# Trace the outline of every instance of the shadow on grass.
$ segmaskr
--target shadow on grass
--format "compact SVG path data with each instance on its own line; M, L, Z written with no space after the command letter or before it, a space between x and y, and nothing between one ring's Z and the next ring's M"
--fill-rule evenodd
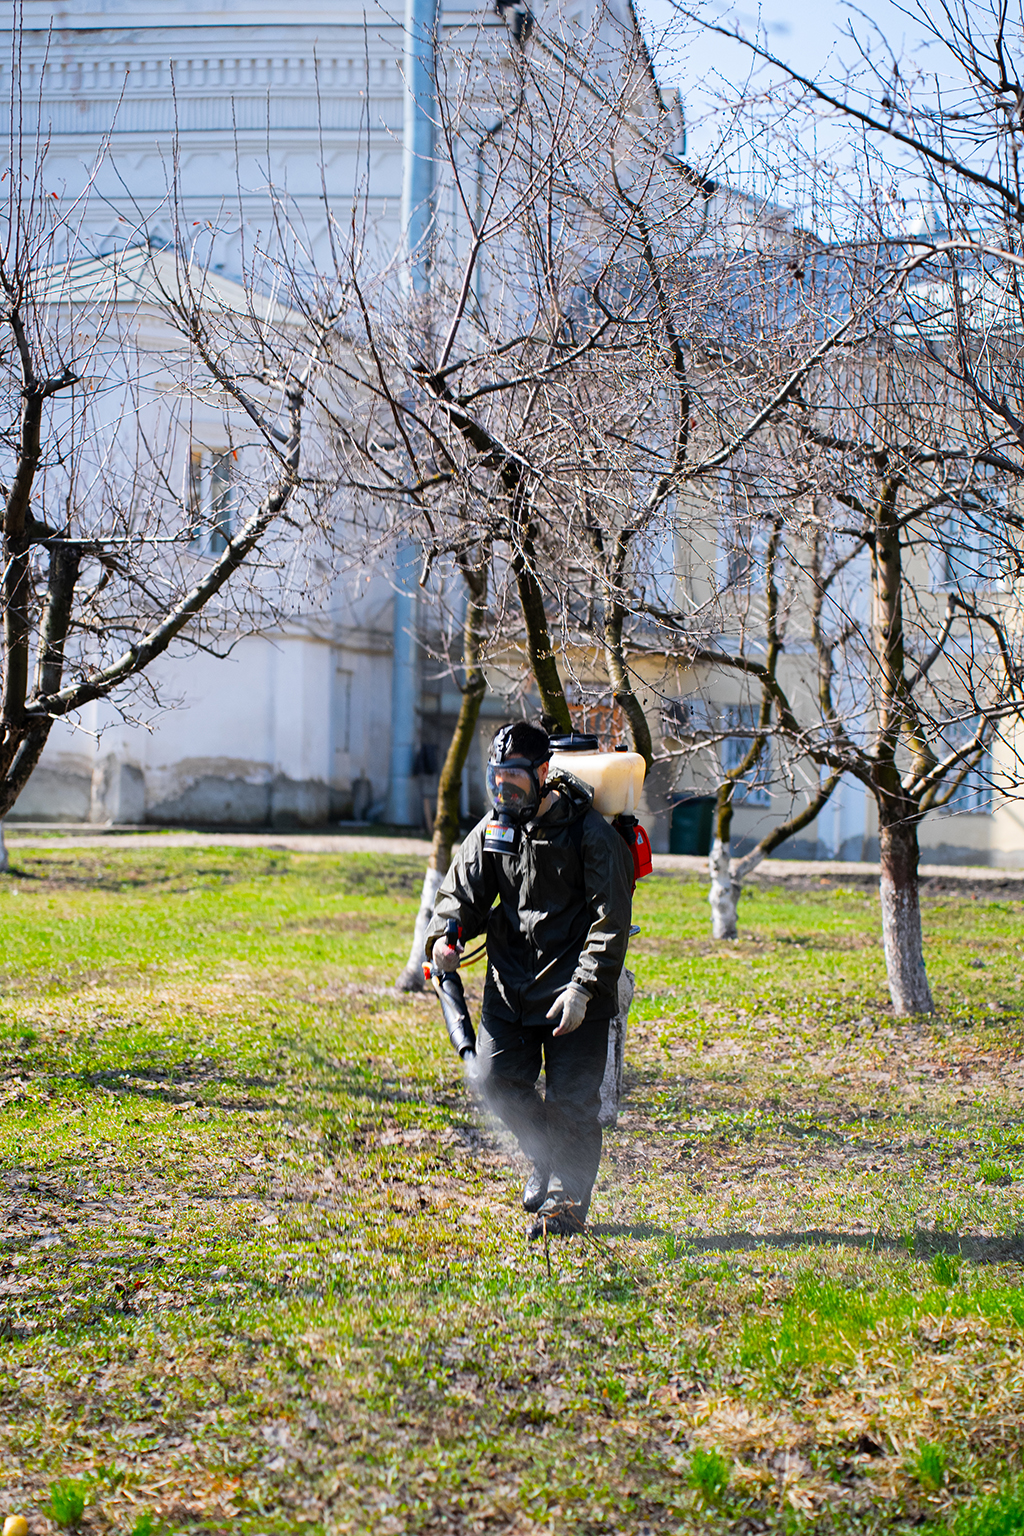
M668 1228L648 1223L629 1224L595 1223L588 1228L595 1236L646 1239L672 1237L683 1247L692 1252L749 1252L761 1249L786 1249L803 1247L856 1248L872 1251L903 1251L914 1258L929 1259L940 1253L957 1256L976 1263L1024 1262L1024 1232L991 1237L940 1231L931 1232L919 1231L901 1237L871 1232L851 1233L815 1229L770 1233L736 1232L703 1236L673 1232Z
M648 1239L673 1236L682 1242L689 1240L680 1238L669 1229L655 1224L647 1223L628 1224L610 1223L590 1223L585 1230L593 1235L603 1237L630 1237L638 1239Z
M389 1077L372 1077L356 1066L345 1063L332 1072L325 1063L319 1063L323 1076L297 1079L285 1073L274 1075L232 1072L219 1063L196 1065L185 1063L180 1071L137 1064L52 1074L49 1081L101 1090L115 1098L180 1106L194 1102L198 1107L231 1111L277 1108L307 1108L312 1095L369 1102L381 1108L392 1104L417 1105L424 1109L447 1105L451 1099L425 1088L418 1092ZM241 1093L246 1090L262 1090L266 1099Z

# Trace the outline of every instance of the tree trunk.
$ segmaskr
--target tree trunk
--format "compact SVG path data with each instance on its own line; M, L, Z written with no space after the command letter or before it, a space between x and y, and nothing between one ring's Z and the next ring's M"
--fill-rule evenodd
M396 990L407 992L424 991L423 963L425 941L437 894L450 865L453 846L458 836L462 777L486 690L486 678L479 664L483 626L486 611L488 554L475 566L462 564L468 595L463 631L463 655L466 672L458 718L440 776L431 852L425 873L411 947L407 963L396 983Z
M9 869L9 858L4 836L4 824L2 819L0 819L0 873L6 873Z
M629 1012L635 995L636 974L625 968L620 974L617 989L617 1013L610 1021L605 1073L600 1087L600 1100L599 1123L603 1128L612 1128L617 1125L622 1094L624 1070L624 1052Z
M36 766L46 743L52 724L51 719L45 719L21 735L5 774L0 777L0 818L9 814Z
M531 563L534 555L531 540L525 552L514 548L511 562L517 585L526 633L527 651L532 672L540 693L543 713L555 721L559 729L568 734L573 727L551 640L541 587Z
M709 899L712 915L712 930L714 939L736 939L738 930L738 887L733 881L731 873L731 844L729 840L724 841L715 836L709 857L710 886Z
M930 1014L934 1008L924 962L919 897L918 872L919 853L917 822L905 817L880 828L880 892L884 949L892 1004L896 1015Z
M65 646L71 619L72 604L83 554L78 544L50 548L47 594L39 626L37 665L33 693L35 700L59 690L63 675ZM42 716L27 724L23 716L20 731L11 733L7 746L9 750L0 754L0 819L11 810L38 763L52 728L52 717Z
M762 693L757 732L739 764L727 773L718 787L715 812L714 837L709 858L710 886L709 901L712 911L713 938L735 940L738 933L738 904L743 882L733 873L731 855L731 826L736 785L760 762L767 738L765 733L771 719L772 699L769 688L764 686ZM773 675L779 648L774 629L774 607L770 611L769 638L769 671ZM773 549L777 544L777 531L773 535ZM774 594L774 578L769 589Z
M527 651L531 670L540 692L542 713L556 722L558 730L568 733L572 731L572 722L550 635L542 587L537 575L537 560L532 523L532 495L526 483L520 483L511 499L510 520L516 535L511 548L511 564L516 580L526 635Z
M435 850L432 850L425 873L410 952L405 966L394 985L399 992L420 992L426 990L422 966L424 961L426 936L437 895L447 870L437 868L435 862ZM434 840L437 845L437 833L435 828Z
M644 758L645 774L649 772L653 761L653 746L650 728L641 703L635 692L626 662L623 639L624 606L606 586L604 605L603 637L606 668L614 700L622 709L627 718L634 750Z
M730 779L719 786L715 811L714 836L709 858L710 889L708 898L711 907L713 937L717 939L735 939L737 935L737 912L739 888L733 880L731 870L731 830L734 784Z
M873 788L880 818L880 897L885 958L893 1010L898 1015L930 1014L934 1007L924 963L918 883L918 805L905 794L896 752L902 734L916 761L926 766L929 756L906 677L906 655L902 605L902 542L897 500L903 481L886 467L876 503L872 564L873 635L878 663L880 694Z
M6 316L21 354L23 380L20 443L13 483L6 493L3 530L3 579L4 671L0 710L5 732L0 743L0 771L5 775L20 743L27 694L32 620L31 544L28 531L31 514L31 496L41 457L41 424L46 391L36 378L19 311L15 304Z

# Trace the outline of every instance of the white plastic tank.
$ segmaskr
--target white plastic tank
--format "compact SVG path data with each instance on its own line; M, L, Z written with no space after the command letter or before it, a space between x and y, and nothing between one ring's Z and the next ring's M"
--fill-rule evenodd
M553 775L559 771L570 773L594 789L594 808L602 815L609 818L622 814L634 815L640 800L646 770L643 756L631 751L599 751L597 737L574 734L570 737L553 738L549 772Z

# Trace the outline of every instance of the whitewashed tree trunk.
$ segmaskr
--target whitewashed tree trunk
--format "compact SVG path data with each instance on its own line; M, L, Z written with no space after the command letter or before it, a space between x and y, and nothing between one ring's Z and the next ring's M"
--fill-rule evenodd
M757 869L767 856L766 852L759 845L749 853L742 858L732 863L731 870L732 881L738 900L744 880Z
M713 932L715 938L737 938L738 904L745 881L776 848L815 819L832 794L842 775L835 771L819 787L817 794L807 801L802 810L774 828L747 854L735 860L730 857L731 839L717 837L710 856L711 889L709 899L712 908Z
M0 819L0 873L4 873L8 871L9 867L9 859L4 837L4 824L2 819Z
M604 1128L614 1127L617 1123L622 1091L624 1064L624 1052L628 1015L635 992L635 974L624 968L618 981L617 1000L617 1012L609 1025L608 1051L605 1074L601 1085L599 1123Z
M919 851L916 824L904 822L880 827L880 892L883 940L889 986L894 1012L898 1015L930 1014L935 1010L924 962L918 880Z
M710 890L708 899L711 907L713 937L717 939L735 939L737 935L737 909L740 886L734 881L731 868L731 841L723 841L715 837L709 857Z
M412 943L407 963L396 985L400 991L422 991L425 985L423 975L424 945L437 894L445 875L429 864L425 872Z

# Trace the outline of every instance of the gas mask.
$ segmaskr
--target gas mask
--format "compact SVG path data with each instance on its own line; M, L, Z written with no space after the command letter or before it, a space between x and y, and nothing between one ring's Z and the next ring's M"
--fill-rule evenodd
M486 778L488 793L492 802L492 815L485 832L484 851L503 854L516 852L519 844L520 828L537 814L541 799L541 788L537 771L539 764L520 756L501 757L506 744L503 732L496 738L487 767Z

